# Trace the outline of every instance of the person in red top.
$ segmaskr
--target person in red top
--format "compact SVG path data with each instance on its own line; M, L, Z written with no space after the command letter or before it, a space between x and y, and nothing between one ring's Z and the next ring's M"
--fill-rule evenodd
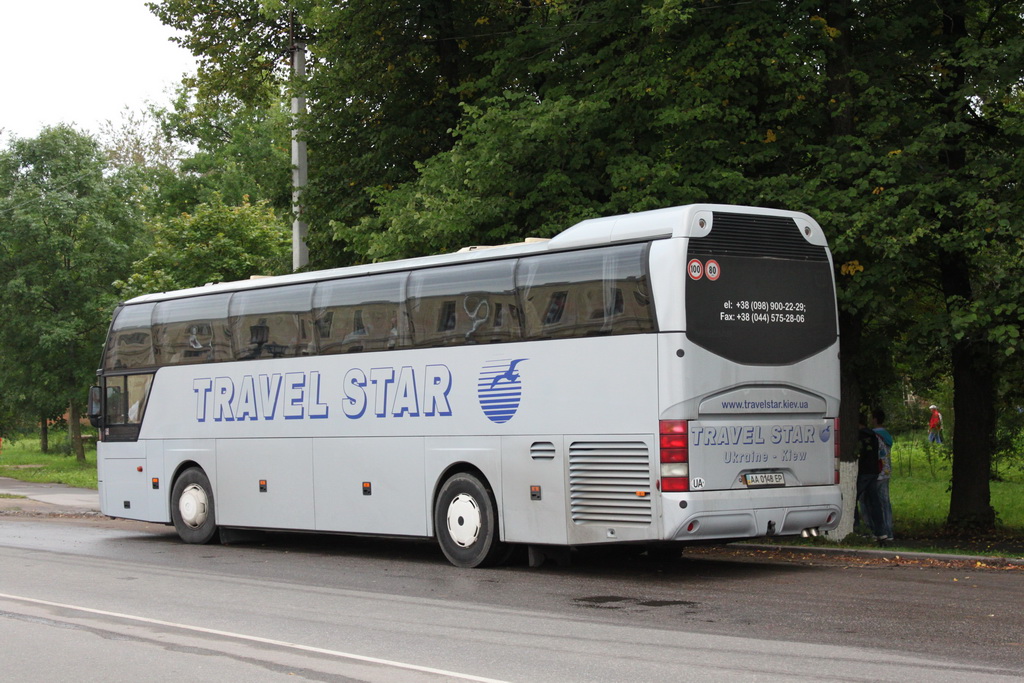
M929 409L932 411L929 423L929 431L928 438L929 442L940 444L942 443L942 416L936 405L931 405Z

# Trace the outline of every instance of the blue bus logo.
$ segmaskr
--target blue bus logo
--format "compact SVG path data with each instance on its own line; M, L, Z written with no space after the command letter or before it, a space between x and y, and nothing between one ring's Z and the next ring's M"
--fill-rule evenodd
M518 365L528 359L520 359L488 361L481 371L478 381L478 396L481 408L486 416L494 423L501 424L509 421L517 413L522 393L521 375L518 370Z

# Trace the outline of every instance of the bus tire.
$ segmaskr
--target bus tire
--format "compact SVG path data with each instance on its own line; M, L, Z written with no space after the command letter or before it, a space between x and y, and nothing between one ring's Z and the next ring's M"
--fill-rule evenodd
M192 544L206 544L218 539L218 529L216 525L214 496L208 477L202 469L193 467L184 471L176 480L172 490L171 505L171 516L178 535L184 542Z
M507 546L498 539L496 504L488 488L475 476L469 473L455 473L444 483L435 501L434 512L435 533L443 553L453 565L465 568L483 567L495 564L507 555Z

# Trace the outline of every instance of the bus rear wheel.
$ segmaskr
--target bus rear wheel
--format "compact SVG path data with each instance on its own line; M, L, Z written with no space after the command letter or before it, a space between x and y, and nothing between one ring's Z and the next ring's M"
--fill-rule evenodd
M217 537L218 529L216 525L214 499L209 479L203 470L195 467L186 470L178 477L172 490L171 507L171 516L177 532L184 542L194 544L205 544L214 541Z
M507 556L506 545L498 539L496 504L488 488L474 475L467 473L457 473L450 477L443 485L435 501L434 512L435 532L440 546L447 559L455 566L467 568L489 566L497 563Z

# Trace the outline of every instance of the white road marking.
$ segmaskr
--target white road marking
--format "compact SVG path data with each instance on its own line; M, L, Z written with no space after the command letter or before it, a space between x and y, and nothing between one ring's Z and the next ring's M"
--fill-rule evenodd
M481 683L506 683L498 679L494 679L378 658L260 637L143 617L26 597L0 593L0 598L40 605L77 611L91 614L205 634L218 636L301 651L390 667Z

